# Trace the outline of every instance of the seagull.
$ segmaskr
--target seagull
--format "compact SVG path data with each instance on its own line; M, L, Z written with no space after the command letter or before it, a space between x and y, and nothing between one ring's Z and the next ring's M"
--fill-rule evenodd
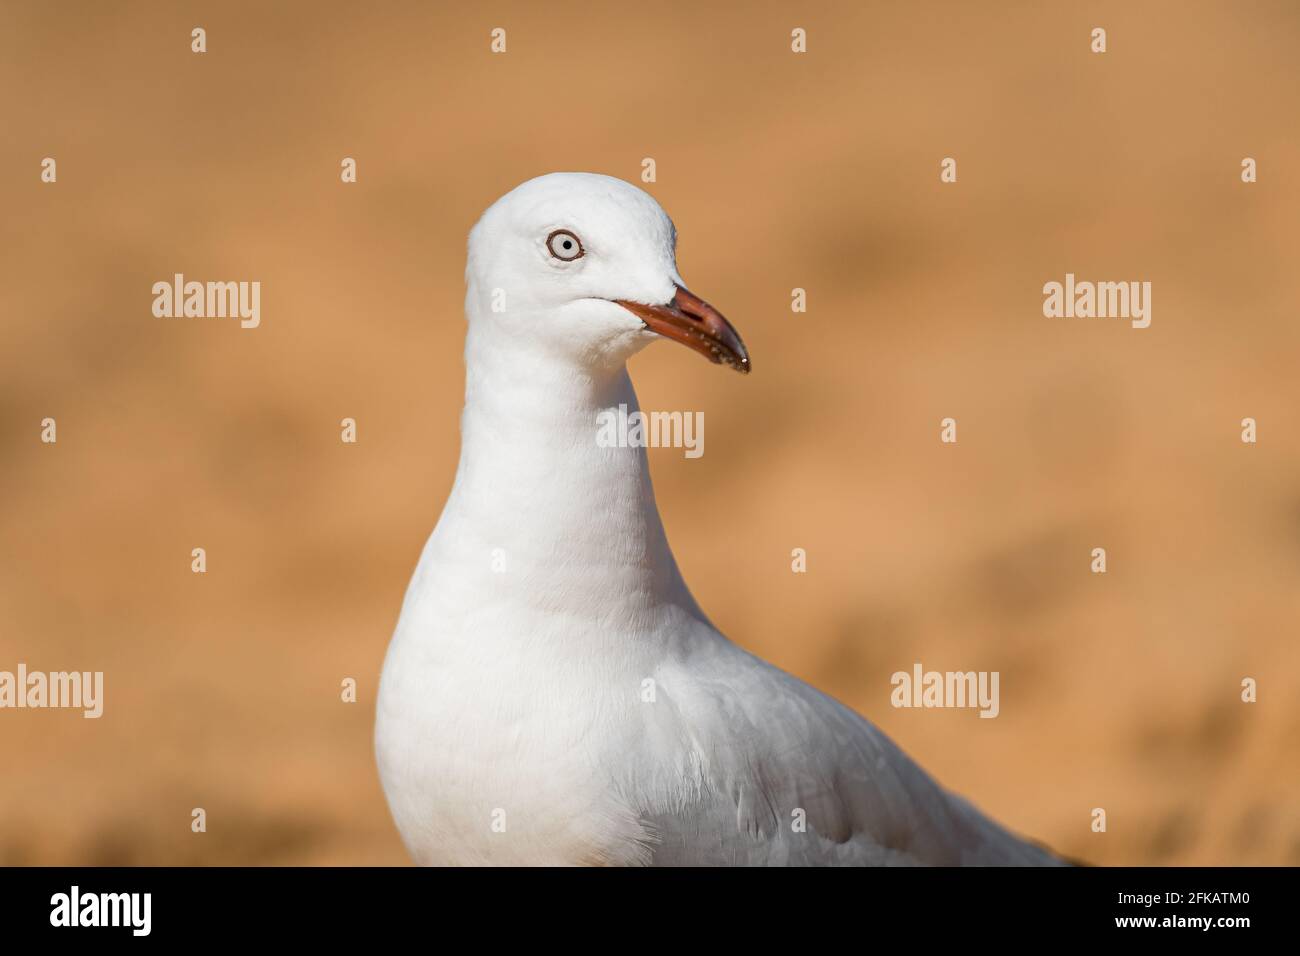
M1052 865L1053 854L1007 831L935 782L872 724L839 702L740 648L716 629L691 595L671 552L654 497L644 447L607 447L596 440L598 417L621 406L639 409L625 363L648 343L668 339L744 374L753 366L740 336L722 314L687 288L676 266L676 227L653 197L622 180L590 173L553 173L522 183L490 206L470 232L466 273L466 387L459 466L445 508L417 563L384 663L376 709L377 766L392 816L414 862L425 865Z

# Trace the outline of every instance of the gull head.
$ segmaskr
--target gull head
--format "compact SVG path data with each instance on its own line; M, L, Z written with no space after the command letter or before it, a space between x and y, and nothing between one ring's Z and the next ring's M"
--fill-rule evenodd
M718 311L686 288L675 264L676 230L666 213L650 195L620 179L590 173L553 173L525 182L492 204L470 233L467 266L467 314L476 334L491 342L524 346L538 359L548 355L594 367L619 365L650 342L663 337L680 343L714 362L748 373L752 365L738 333Z

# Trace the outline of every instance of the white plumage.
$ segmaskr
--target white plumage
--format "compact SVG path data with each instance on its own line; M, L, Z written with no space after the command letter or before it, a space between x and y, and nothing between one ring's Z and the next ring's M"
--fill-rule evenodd
M1056 862L1048 853L1016 838L937 785L878 730L843 705L736 647L711 625L683 582L666 540L642 448L601 447L596 440L599 412L637 404L624 362L661 333L747 371L745 349L703 304L677 319L668 303L680 302L673 224L652 197L620 180L589 174L553 174L526 182L493 205L471 232L467 272L467 382L460 463L447 505L418 562L385 663L377 709L376 746L381 779L394 817L413 859L422 864L1035 864ZM567 262L547 240L562 230L580 239L582 255ZM807 830L791 826L800 810Z

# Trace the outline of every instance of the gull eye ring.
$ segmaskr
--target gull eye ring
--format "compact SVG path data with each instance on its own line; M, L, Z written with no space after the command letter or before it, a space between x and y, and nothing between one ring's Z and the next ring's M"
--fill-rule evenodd
M566 262L573 261L585 255L585 251L579 238L571 231L564 229L557 229L549 234L546 241L547 248L553 257Z

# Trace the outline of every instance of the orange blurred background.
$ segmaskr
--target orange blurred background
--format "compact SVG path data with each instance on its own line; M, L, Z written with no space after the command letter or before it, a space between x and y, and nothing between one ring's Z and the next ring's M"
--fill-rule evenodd
M643 408L706 411L706 455L650 452L660 507L683 572L713 621L736 641L860 709L942 781L1012 828L1098 864L1300 863L1300 401L1296 223L1300 221L1300 6L1276 3L725 3L60 3L8 0L0 8L0 94L7 142L0 154L0 669L105 670L105 713L0 710L0 863L398 864L407 860L381 797L370 744L377 676L409 576L449 489L458 453L465 236L482 209L518 182L554 170L592 170L639 182L643 157L657 161L652 192L677 222L681 274L741 329L757 368L747 380L662 344L631 364ZM889 675L919 661L928 669L1001 671L1001 715L891 708ZM262 324L153 318L151 285L180 271L190 280L260 280ZM1152 281L1152 324L1043 317L1041 286L1070 272L1082 279ZM1090 574L1091 548L1108 549L1109 573ZM958 420L958 444L939 442L941 418ZM340 442L341 418L358 420L358 444ZM939 182L941 158L958 160L958 182ZM1240 702L1243 677L1259 681L1259 703ZM790 573L793 547L808 549L808 573ZM1259 421L1258 445L1239 440L1245 416ZM507 29L507 53L489 52L490 29ZM1108 30L1107 53L1089 52L1093 26ZM206 808L209 832L191 833L191 808ZM357 159L358 183L340 183L342 158ZM192 548L207 549L208 573L190 573ZM58 444L40 443L44 417L58 420ZM790 52L792 28L808 30L808 53ZM1259 161L1259 183L1240 181L1245 156ZM808 313L791 313L792 288L807 289ZM206 28L208 53L190 52L193 27ZM45 156L57 159L58 183L39 181ZM358 703L340 702L345 677L357 679ZM1108 812L1107 833L1090 831L1094 807Z

